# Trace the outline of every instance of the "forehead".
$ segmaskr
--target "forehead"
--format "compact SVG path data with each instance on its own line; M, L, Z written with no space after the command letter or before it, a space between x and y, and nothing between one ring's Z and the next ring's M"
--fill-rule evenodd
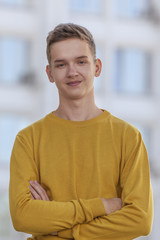
M79 57L80 55L84 55L90 57L92 57L92 54L88 44L86 41L74 38L72 39L68 39L63 41L57 42L52 44L50 49L51 57L52 60L59 59L66 59Z

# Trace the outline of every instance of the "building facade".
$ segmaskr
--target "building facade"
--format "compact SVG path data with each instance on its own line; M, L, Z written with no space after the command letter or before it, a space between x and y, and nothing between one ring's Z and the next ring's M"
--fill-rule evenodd
M58 106L58 94L55 86L48 81L45 71L45 67L47 63L46 56L46 37L49 31L53 29L57 24L67 22L73 22L87 27L93 34L97 47L97 57L101 58L103 63L103 69L101 77L95 79L95 89L97 106L106 109L116 116L125 120L139 128L142 133L149 155L155 208L153 228L150 236L139 238L157 240L160 234L159 221L160 223L160 210L159 206L160 192L158 185L160 181L160 163L159 159L160 153L159 143L160 127L160 16L160 2L156 0L63 0L56 1L51 0L0 0L0 14L1 18L0 25L0 98L0 178L2 183L0 186L0 240L26 239L23 233L14 232L9 215L8 202L9 164L11 151L16 134L21 129L44 116Z

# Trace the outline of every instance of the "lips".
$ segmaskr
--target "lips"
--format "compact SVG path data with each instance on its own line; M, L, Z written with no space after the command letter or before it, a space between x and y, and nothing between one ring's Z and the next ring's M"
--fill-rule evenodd
M82 82L80 81L71 81L73 82L68 82L67 85L72 86L77 86Z

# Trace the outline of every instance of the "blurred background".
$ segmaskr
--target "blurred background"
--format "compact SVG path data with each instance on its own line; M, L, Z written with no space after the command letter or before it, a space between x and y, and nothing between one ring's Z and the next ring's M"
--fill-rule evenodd
M151 179L153 188L154 200L154 219L152 232L150 236L138 238L157 240L160 235L160 164L160 148L159 144L160 128L160 0L154 0L43 0L0 0L0 240L22 240L26 238L26 234L18 233L13 229L10 218L8 201L9 167L10 156L14 140L18 131L49 113L58 106L58 95L54 84L50 84L45 73L46 59L46 37L49 31L53 29L57 24L64 22L70 22L77 23L86 27L93 33L97 47L97 57L101 58L103 63L103 71L101 77L95 79L95 89L97 106L106 109L116 116L125 120L136 126L142 133L149 155L151 171Z

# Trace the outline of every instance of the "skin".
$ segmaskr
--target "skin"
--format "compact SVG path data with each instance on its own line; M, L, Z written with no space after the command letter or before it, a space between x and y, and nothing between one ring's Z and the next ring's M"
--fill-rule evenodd
M74 121L82 121L90 119L99 115L102 113L102 110L97 107L95 103L94 96L94 77L99 77L101 72L102 66L100 59L95 60L93 55L89 47L87 42L74 38L63 41L58 42L51 45L51 60L50 64L46 66L46 72L51 83L55 83L57 87L59 94L59 105L56 111L53 112L54 115L61 118ZM36 181L30 181L30 186L29 186L32 200L37 200L50 201L50 200L44 188ZM112 199L101 198L107 215L112 213L122 208L122 202L120 198L110 198ZM50 235L57 235L57 233L53 233Z
M100 75L102 66L100 59L94 59L88 44L84 41L77 39L69 39L67 40L58 42L51 45L51 60L50 64L46 66L46 71L50 82L55 83L57 87L59 94L59 106L54 113L57 116L69 120L77 121L81 121L89 119L97 116L103 112L96 105L94 99L94 77L98 77Z

